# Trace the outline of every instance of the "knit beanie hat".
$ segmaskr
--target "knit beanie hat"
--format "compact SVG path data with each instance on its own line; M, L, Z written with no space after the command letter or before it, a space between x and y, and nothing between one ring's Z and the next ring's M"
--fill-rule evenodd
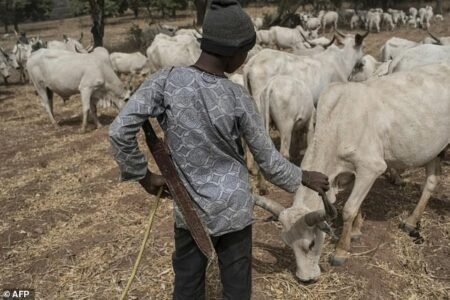
M211 4L206 13L203 24L203 36L201 40L201 49L207 52L223 56L232 56L241 51L248 51L255 45L256 39L256 35L253 24L250 17L242 10L241 6L237 0L211 0Z

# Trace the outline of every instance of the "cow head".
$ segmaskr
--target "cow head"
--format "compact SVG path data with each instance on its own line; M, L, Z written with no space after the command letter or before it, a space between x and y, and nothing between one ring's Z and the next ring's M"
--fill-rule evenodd
M336 217L337 213L335 208L328 200L327 196L323 194L323 207L316 210L312 210L307 207L294 205L289 208L285 208L276 202L261 196L256 196L256 205L260 206L269 211L280 221L283 227L281 237L284 242L293 249L297 266L296 275L301 282L309 283L317 281L321 273L319 263L325 233L333 234L330 225L326 222Z

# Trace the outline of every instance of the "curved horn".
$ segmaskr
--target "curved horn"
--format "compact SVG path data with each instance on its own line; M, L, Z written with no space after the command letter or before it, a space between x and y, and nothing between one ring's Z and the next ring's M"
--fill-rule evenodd
M311 47L315 47L318 45L316 44L315 43L310 41L304 36L303 32L299 30L299 32L302 37L306 43L308 43Z
M340 36L344 38L346 38L346 35L339 31L340 30L335 29L335 32Z
M440 45L442 45L442 43L440 39L435 36L427 29L427 33Z
M337 210L335 206L330 202L326 194L327 193L322 193L321 195L325 210L326 214L326 216L330 218L331 219L333 219L337 217Z
M286 209L282 205L277 202L262 196L256 195L254 194L253 196L255 200L255 204L266 210L270 212L278 219L279 216L281 212Z
M360 46L365 38L366 38L369 33L369 31L366 32L366 33L362 35L358 34L356 34L355 39L355 44L359 46L359 44Z
M86 48L87 53L89 53L93 52L94 48L95 49L94 45L91 44L88 48Z
M84 35L82 31L80 34L80 37L78 41L81 43Z
M336 39L336 37L334 34L333 37L331 41L331 42L326 45L322 46L325 48L323 49L326 49L332 45L332 43L333 45Z
M82 54L84 54L84 52L81 52L76 45L74 47L76 52Z
M326 220L326 212L323 210L320 210L316 211L310 212L304 216L305 223L309 226L314 226Z

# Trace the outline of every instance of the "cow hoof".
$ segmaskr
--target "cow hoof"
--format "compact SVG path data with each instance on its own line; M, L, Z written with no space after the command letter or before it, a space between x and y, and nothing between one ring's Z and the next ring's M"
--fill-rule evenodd
M361 233L352 233L351 237L351 241L359 241L362 235Z
M418 230L416 226L411 225L404 222L402 222L399 226L399 228L403 230L405 232L411 235L412 233L417 232L418 232Z
M330 262L332 266L341 266L346 262L347 258L348 257L342 256L336 256L336 255L331 257Z

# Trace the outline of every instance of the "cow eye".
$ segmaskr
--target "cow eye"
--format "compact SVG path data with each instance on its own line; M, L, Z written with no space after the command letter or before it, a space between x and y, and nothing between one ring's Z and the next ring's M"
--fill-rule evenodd
M315 245L315 241L314 240L312 241L311 242L309 246L309 247L310 252Z

